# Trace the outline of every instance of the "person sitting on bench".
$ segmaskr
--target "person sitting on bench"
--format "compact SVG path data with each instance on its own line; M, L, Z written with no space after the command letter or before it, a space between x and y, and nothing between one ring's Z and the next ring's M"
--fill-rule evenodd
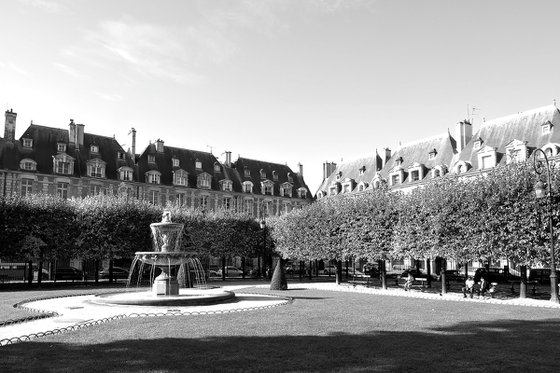
M467 280L465 281L465 285L462 289L464 297L465 299L467 296L467 292L470 293L470 298L473 298L474 288L475 284L474 280L472 276L468 276Z
M489 288L489 284L485 279L483 276L481 276L479 284L480 285L477 295L480 296L482 295L484 297Z

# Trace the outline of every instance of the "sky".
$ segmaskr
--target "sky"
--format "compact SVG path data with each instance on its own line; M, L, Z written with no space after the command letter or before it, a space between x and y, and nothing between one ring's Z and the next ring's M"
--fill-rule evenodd
M314 195L323 178L323 162L340 163L381 153L384 148L397 149L399 145L451 131L457 122L471 117L475 132L484 121L552 104L560 95L559 0L473 0L228 0L5 0L0 25L0 105L18 113L16 135L18 139L30 123L66 129L70 118L85 125L85 132L115 137L126 151L131 145L130 128L137 130L136 152L141 152L151 142L161 138L166 145L213 153L224 162L224 151L231 151L233 160L238 156L285 164L297 172L301 162L306 183Z

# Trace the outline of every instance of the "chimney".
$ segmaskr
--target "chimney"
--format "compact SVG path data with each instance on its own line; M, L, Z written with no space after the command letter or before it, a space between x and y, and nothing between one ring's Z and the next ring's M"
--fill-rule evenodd
M156 151L162 153L164 152L164 141L160 139L159 139L157 140L156 141Z
M131 132L132 136L132 143L131 152L131 156L134 161L136 153L135 147L136 149L136 132L135 128L131 128L129 135Z
M324 163L323 164L323 178L324 180L328 178L335 170L337 166L337 164L333 162L326 162Z
M385 166L390 158L391 158L391 150L388 148L386 148L384 149L385 153L384 157L382 159L382 168L385 167Z
M76 124L75 124L73 119L70 119L69 127L68 132L68 140L70 144L74 144L76 141Z
M76 124L76 147L85 145L84 144L84 129L85 125L83 124Z
M298 163L299 173L300 177L303 177L303 165L300 163Z
M231 151L225 151L226 158L225 163L225 164L227 167L231 167Z
M15 135L16 121L17 113L14 113L12 109L8 110L5 113L5 126L4 139L8 142L13 142L15 139Z
M472 136L472 124L467 120L456 123L456 137L457 151L460 152L464 149L467 143L471 140Z

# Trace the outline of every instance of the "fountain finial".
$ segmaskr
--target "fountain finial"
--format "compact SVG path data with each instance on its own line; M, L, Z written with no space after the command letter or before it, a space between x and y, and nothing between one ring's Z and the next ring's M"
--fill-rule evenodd
M162 215L162 219L161 222L164 223L171 223L171 215L170 211L164 211Z

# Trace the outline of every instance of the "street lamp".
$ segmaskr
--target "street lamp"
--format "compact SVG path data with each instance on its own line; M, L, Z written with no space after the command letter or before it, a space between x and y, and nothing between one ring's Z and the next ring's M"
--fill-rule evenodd
M266 252L266 223L263 217L262 219L259 224L260 224L260 228L262 229L263 233L263 241L262 245L263 263L264 261L264 256ZM259 258L258 262L259 274L259 278L261 275L261 270L260 255Z
M555 253L553 229L552 210L552 196L551 181L550 166L545 152L541 149L537 148L533 155L533 164L535 171L539 176L539 179L535 186L535 194L537 199L545 199L548 190L548 195L549 199L548 204L549 228L550 232L550 250L551 256L550 273L551 295L551 301L555 303L559 303L558 295L557 278L555 258ZM540 179L540 176L546 171L546 191L545 186ZM542 159L537 158L539 154L542 154Z

